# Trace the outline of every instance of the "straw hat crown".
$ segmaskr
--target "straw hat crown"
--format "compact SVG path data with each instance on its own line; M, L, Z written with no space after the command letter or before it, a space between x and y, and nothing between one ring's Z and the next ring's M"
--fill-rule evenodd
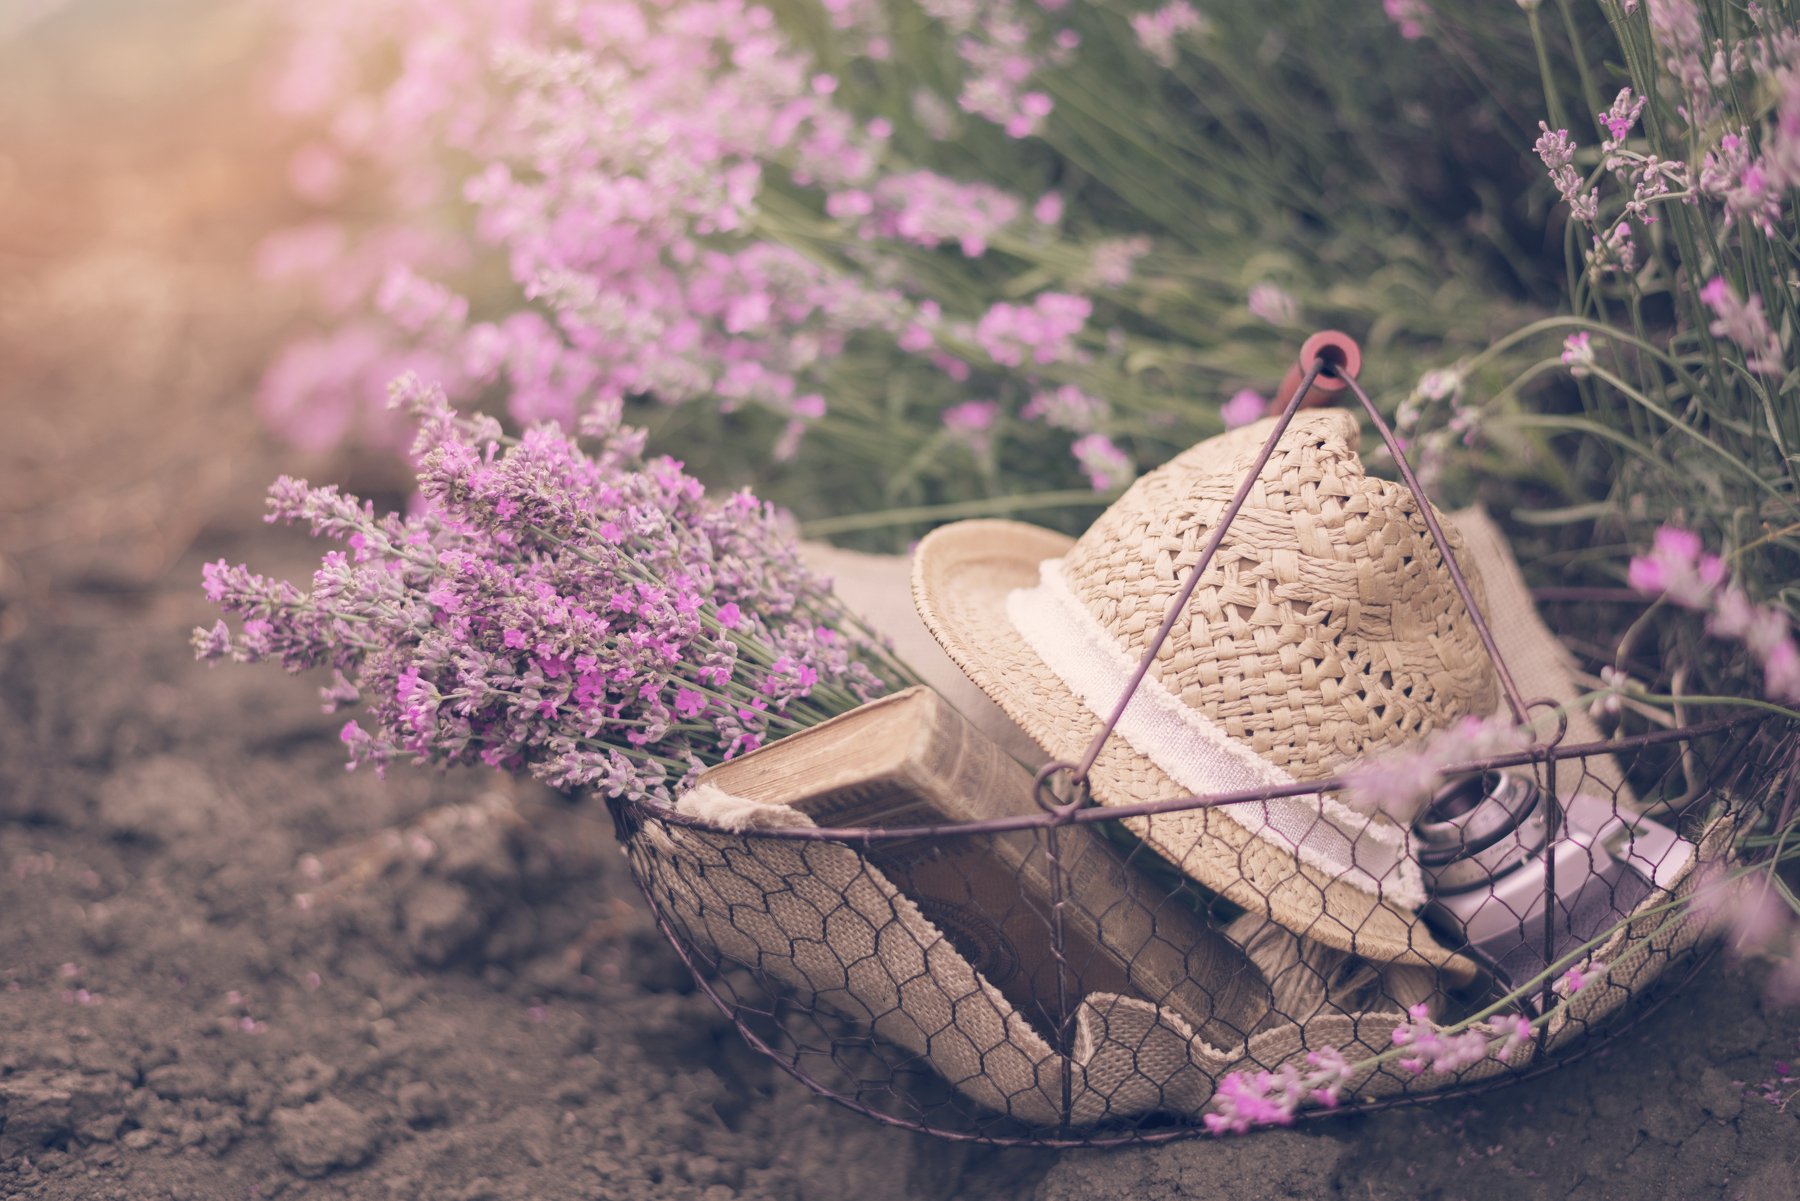
M1403 486L1368 476L1357 455L1359 425L1348 411L1301 411L1285 429L1115 732L1101 747L1089 774L1092 797L1105 806L1269 790L1269 799L1123 819L1128 829L1193 880L1302 936L1371 960L1442 968L1466 980L1474 967L1435 940L1417 916L1427 892L1404 831L1386 818L1353 810L1333 796L1297 794L1293 789L1468 715L1492 713L1497 700L1493 668L1414 498ZM1276 427L1268 419L1201 443L1140 480L1078 540L1018 522L979 520L944 525L921 541L914 560L914 596L921 619L964 673L1052 758L1077 763L1120 698L1195 563ZM1459 537L1445 526L1452 553L1468 569ZM1476 574L1468 572L1478 606L1487 603Z
M1492 712L1497 702L1492 666L1410 492L1402 485L1367 475L1357 454L1360 430L1351 412L1326 409L1301 411L1279 442L1151 669L1161 687L1298 780L1321 778L1384 746L1395 746L1466 714ZM1138 480L1063 556L1063 574L1072 593L1133 658L1142 654L1272 430L1272 418L1203 442ZM1479 602L1486 605L1479 578L1471 569L1466 577ZM1453 553L1461 551L1460 537L1443 522Z

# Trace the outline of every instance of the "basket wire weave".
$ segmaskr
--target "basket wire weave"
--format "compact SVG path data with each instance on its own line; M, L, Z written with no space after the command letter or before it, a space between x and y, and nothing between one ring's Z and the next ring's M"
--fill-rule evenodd
M1355 396L1389 451L1491 660L1508 710L1519 725L1556 700L1527 700L1514 679L1400 443L1341 359L1328 352L1314 357L1182 586L1126 689L1079 762L1050 762L1036 776L1037 813L939 826L724 830L662 806L620 798L609 802L634 875L662 931L697 982L752 1046L816 1092L886 1124L993 1145L1096 1146L1171 1140L1205 1132L1199 1116L1225 1072L1270 1071L1332 1045L1356 1062L1389 1050L1407 1005L1380 979L1349 982L1338 964L1316 985L1328 1004L1312 1013L1264 1012L1208 1024L1204 1039L1156 1005L1127 965L1122 995L1073 996L1093 962L1071 962L1070 921L1101 928L1125 915L1084 910L1084 895L1070 886L1092 839L1076 840L1072 828L1102 833L1138 878L1148 908L1227 921L1230 907L1193 886L1120 826L1123 819L1329 792L1347 785L1342 775L1294 786L1100 808L1087 805L1085 780L1280 439L1318 380L1338 381ZM1795 782L1781 778L1792 741L1768 719L1755 714L1568 745L1566 717L1548 737L1519 752L1444 767L1444 781L1505 767L1531 774L1543 795L1548 839L1559 837L1569 795L1602 799L1620 813L1656 809L1694 841L1699 862L1715 865L1730 854L1731 837L1765 805L1757 790L1794 804ZM1342 1105L1301 1114L1363 1111L1484 1090L1546 1072L1596 1048L1692 977L1704 962L1704 921L1673 902L1705 874L1691 869L1674 891L1658 887L1619 934L1591 939L1593 955L1619 964L1577 995L1558 985L1558 971L1543 972L1534 1009L1548 1014L1527 1057L1417 1075L1388 1061L1350 1081ZM957 857L933 853L960 839L1011 840L1013 855L1049 879L1047 905L1020 898L985 914L997 925L1040 923L1050 946L1054 979L1041 1006L1010 1009L993 985L1019 965L963 960L947 922L994 904L983 880L960 876L963 904L927 910L914 902L913 874L930 869L939 896ZM1544 857L1542 962L1556 964L1559 908L1554 854ZM1474 1014L1489 999L1442 993L1433 998L1452 1012ZM1293 971L1316 971L1303 955Z

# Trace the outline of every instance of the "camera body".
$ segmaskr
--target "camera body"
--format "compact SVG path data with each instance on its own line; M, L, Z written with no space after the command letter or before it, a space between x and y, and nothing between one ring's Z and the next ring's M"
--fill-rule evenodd
M1669 891L1695 853L1694 844L1660 822L1615 807L1612 801L1578 793L1566 802L1562 827L1554 841L1548 838L1548 807L1538 786L1524 775L1491 771L1454 780L1440 790L1415 827L1415 846L1433 897L1423 914L1431 928L1482 964L1502 991L1509 991L1541 974L1552 962L1619 922L1655 891ZM1546 897L1552 899L1552 958L1544 958Z

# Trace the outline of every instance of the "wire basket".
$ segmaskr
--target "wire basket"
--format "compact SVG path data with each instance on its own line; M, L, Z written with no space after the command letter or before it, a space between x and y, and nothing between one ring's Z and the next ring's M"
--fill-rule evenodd
M1167 620L1081 762L1051 762L1029 787L1037 806L1011 816L928 826L727 828L660 805L617 798L611 805L632 869L662 931L697 981L752 1046L818 1093L883 1122L950 1138L1004 1145L1112 1145L1200 1134L1233 1079L1302 1088L1312 1066L1335 1064L1326 1112L1352 1112L1473 1092L1545 1072L1591 1049L1693 975L1705 958L1705 919L1686 902L1730 861L1736 836L1777 802L1793 806L1789 728L1755 713L1581 743L1567 740L1568 720L1527 748L1443 768L1431 817L1456 830L1455 864L1486 862L1513 885L1475 887L1480 913L1456 908L1461 868L1443 868L1427 920L1462 937L1461 972L1380 969L1349 955L1330 955L1193 883L1142 837L1146 824L1193 811L1334 792L1350 785L1343 773L1293 789L1266 788L1105 808L1086 805L1086 777L1296 412L1324 389L1353 393L1389 450L1487 651L1515 721L1555 702L1524 699L1399 444L1354 378L1358 356L1346 338L1323 335L1307 342L1286 408L1169 608ZM1429 1012L1435 1025L1476 1019L1477 1054L1427 1067L1396 1052ZM1458 825L1467 813L1510 812L1501 827ZM1500 1013L1534 1019L1528 1041L1515 1018L1509 1043ZM1510 788L1529 800L1495 811L1489 803ZM1498 918L1515 942L1479 938Z

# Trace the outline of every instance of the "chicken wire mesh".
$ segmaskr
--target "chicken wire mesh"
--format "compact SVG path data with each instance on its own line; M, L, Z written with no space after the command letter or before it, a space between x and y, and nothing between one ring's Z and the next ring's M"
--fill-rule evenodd
M1262 912L1203 888L1176 868L1206 825L1170 824L1204 809L1271 805L1285 790L1269 788L1103 808L1086 806L1085 776L1162 640L1160 634L1082 763L1051 763L1037 778L1035 811L968 822L820 828L785 818L739 830L647 802L611 802L632 870L670 944L751 1045L817 1092L878 1120L947 1137L1002 1144L1099 1145L1172 1139L1197 1133L1230 1079L1331 1063L1337 1113L1468 1093L1543 1072L1592 1047L1688 978L1705 953L1705 918L1688 902L1730 860L1737 835L1793 798L1788 727L1756 714L1569 743L1567 720L1527 749L1445 767L1413 842L1432 887L1417 951L1376 962L1323 945ZM1516 716L1549 703L1524 700L1470 595L1403 454L1362 390L1343 374L1387 443L1454 576ZM1172 607L1179 612L1301 400L1344 361L1308 346L1309 368ZM1477 1054L1423 1062L1395 1054L1426 1015L1435 1027L1476 1020ZM1305 794L1327 795L1350 784L1343 774L1304 782ZM1529 1037L1497 1020L1504 1014L1536 1019ZM1450 964L1426 954L1440 944L1458 952ZM1313 885L1296 870L1282 891Z

